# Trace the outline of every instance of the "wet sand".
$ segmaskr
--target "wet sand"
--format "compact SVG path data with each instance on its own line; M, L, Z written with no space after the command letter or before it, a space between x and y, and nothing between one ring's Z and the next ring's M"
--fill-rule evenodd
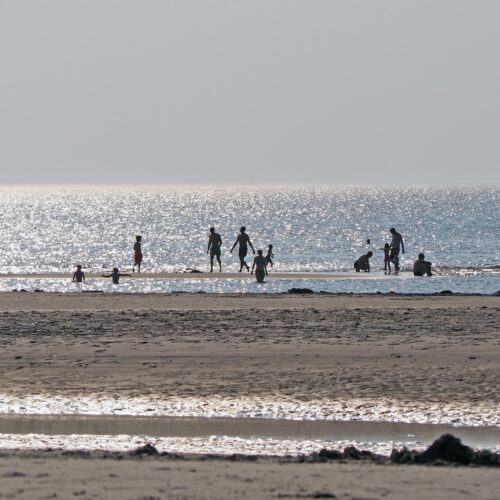
M283 418L359 419L499 425L500 331L499 297L434 296L236 295L180 294L167 295L0 293L0 407L2 412L89 413L134 414L135 405L146 415L198 415L202 411L229 416L273 416ZM302 464L163 461L159 459L143 460L82 459L63 455L37 457L7 452L0 459L3 494L11 493L13 498L32 498L35 487L43 495L108 498L175 497L202 498L247 497L252 498L307 497L320 490L332 491L339 498L494 498L500 487L499 471L490 469L413 467L364 464Z
M259 438L294 439L379 442L390 441L396 442L417 441L423 446L427 446L443 434L451 433L470 446L478 448L489 448L500 445L500 427L457 427L450 425L359 421L291 420L284 420L257 418L163 417L112 416L56 415L26 415L0 414L0 428L2 432L11 434L78 435L128 435L135 436L146 435L160 437L195 437L224 436L244 438Z

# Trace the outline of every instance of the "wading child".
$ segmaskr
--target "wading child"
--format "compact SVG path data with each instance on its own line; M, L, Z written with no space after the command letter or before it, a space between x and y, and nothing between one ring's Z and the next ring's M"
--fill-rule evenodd
M391 253L390 244L386 243L383 248L384 254L384 274L391 274L391 264L390 266L391 260Z
M134 261L133 272L135 272L135 268L137 265L139 273L141 269L141 265L143 258L141 245L142 241L142 236L138 235L136 237L136 241L134 244Z
M273 263L272 258L274 257L273 250L273 246L271 243L268 247L268 249L265 259L266 257L266 263L270 265L271 269L273 267Z
M111 274L105 275L103 273L102 277L107 277L105 278L111 277L113 282L113 284L119 284L119 278L122 277L131 277L131 275L130 274L126 274L120 273L118 268L116 267L115 267L112 272Z
M77 269L74 273L72 281L75 282L80 283L85 282L85 276L83 270L82 272L82 267L81 265L77 265Z

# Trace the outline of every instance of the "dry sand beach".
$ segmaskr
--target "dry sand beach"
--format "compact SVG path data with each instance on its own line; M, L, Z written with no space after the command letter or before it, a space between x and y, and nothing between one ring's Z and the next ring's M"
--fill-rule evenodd
M246 295L173 294L169 295L6 293L0 295L0 406L2 413L104 413L125 415L259 417L427 422L498 427L500 411L499 297L429 296ZM95 498L307 498L325 492L344 498L498 498L500 475L497 468L438 468L350 463L342 464L301 464L261 458L257 462L160 458L101 458L97 455L84 458L64 454L5 450L0 457L1 494L14 498L70 497Z

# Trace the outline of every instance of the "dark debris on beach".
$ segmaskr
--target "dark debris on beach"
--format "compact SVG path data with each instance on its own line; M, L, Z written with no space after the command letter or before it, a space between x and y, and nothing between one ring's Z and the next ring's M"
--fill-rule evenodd
M333 460L366 460L377 463L443 465L470 465L496 467L500 467L500 454L487 450L481 450L477 451L463 444L460 439L450 434L444 434L423 451L411 450L405 447L400 450L393 449L389 457L358 449L352 446L345 448L343 452L324 449L304 457L304 462L325 462Z
M160 452L153 444L148 443L133 450L124 452L70 450L51 449L39 450L6 450L0 451L0 457L15 455L42 458L48 455L87 459L157 459L207 461L214 460L246 462L260 462L268 460L277 461L281 463L319 463L356 461L387 465L391 464L441 466L450 465L500 467L500 454L489 450L475 450L463 444L460 439L450 434L444 434L423 451L411 450L405 447L399 450L394 449L389 457L351 446L347 447L342 451L325 449L307 455L291 456L271 456L236 454L227 455L213 454L192 454L165 452Z

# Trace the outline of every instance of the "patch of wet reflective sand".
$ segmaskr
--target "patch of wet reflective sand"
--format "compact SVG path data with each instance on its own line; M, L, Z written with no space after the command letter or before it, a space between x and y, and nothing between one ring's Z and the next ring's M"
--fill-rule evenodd
M168 437L196 438L214 436L235 437L245 439L253 439L268 438L280 440L304 440L374 442L416 442L422 445L427 445L441 435L447 433L452 433L471 446L483 448L493 448L500 447L500 427L481 426L473 427L458 427L447 425L384 422L348 421L320 421L308 420L304 421L249 418L134 417L120 416L45 415L44 415L0 415L0 429L2 434L87 435L146 435L159 438Z

